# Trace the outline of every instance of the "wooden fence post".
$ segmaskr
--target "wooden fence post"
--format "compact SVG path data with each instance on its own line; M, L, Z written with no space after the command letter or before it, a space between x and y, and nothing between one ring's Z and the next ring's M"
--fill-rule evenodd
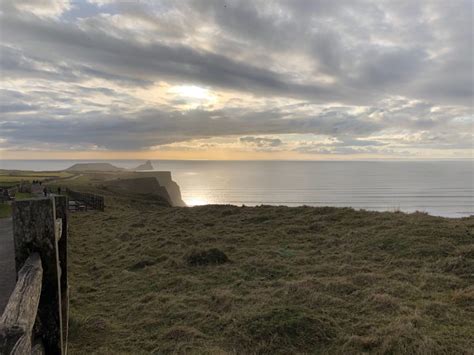
M58 247L58 241L60 237L57 233L64 228L59 229L56 220L55 197L42 199L24 200L15 201L12 205L13 229L17 273L21 268L31 253L38 252L41 258L43 269L43 276L42 289L38 311L37 323L44 345L45 352L52 355L63 354L64 349L61 304L61 289L60 284L61 272Z

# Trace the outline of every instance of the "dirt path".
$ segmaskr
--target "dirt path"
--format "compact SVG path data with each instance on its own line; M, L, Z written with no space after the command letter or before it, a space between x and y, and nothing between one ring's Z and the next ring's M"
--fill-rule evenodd
M16 279L13 236L12 227L12 218L2 218L0 221L0 314L2 314L5 306L15 285Z

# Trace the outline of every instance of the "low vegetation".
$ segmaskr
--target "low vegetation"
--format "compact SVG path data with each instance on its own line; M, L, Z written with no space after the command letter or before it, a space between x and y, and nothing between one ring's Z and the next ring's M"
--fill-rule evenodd
M411 214L358 211L347 208L205 206L189 208L172 208L160 206L153 202L108 195L106 201L106 212L71 213L69 254L70 262L71 309L69 349L71 353L208 353L212 354L235 353L255 354L260 353L399 353L403 354L470 353L474 347L474 218L447 219L420 213Z

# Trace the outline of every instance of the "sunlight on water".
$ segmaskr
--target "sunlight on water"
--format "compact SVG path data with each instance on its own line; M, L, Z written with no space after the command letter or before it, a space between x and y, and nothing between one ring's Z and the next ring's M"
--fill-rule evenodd
M194 206L205 205L211 203L211 202L204 198L199 196L195 196L193 197L192 197L185 199L185 203L189 206Z

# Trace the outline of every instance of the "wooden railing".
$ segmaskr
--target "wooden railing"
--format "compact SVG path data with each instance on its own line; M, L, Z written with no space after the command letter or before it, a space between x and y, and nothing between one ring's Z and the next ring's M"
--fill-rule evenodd
M12 205L13 225L13 234L15 250L15 261L17 273L17 282L8 303L0 320L0 354L67 354L68 318L68 307L69 301L67 275L67 239L68 229L67 214L68 202L66 196L56 196L51 198L15 201Z
M104 198L103 196L94 194L74 191L68 188L66 190L68 196L73 200L79 201L83 203L89 207L97 210L104 211L105 206L104 202Z

